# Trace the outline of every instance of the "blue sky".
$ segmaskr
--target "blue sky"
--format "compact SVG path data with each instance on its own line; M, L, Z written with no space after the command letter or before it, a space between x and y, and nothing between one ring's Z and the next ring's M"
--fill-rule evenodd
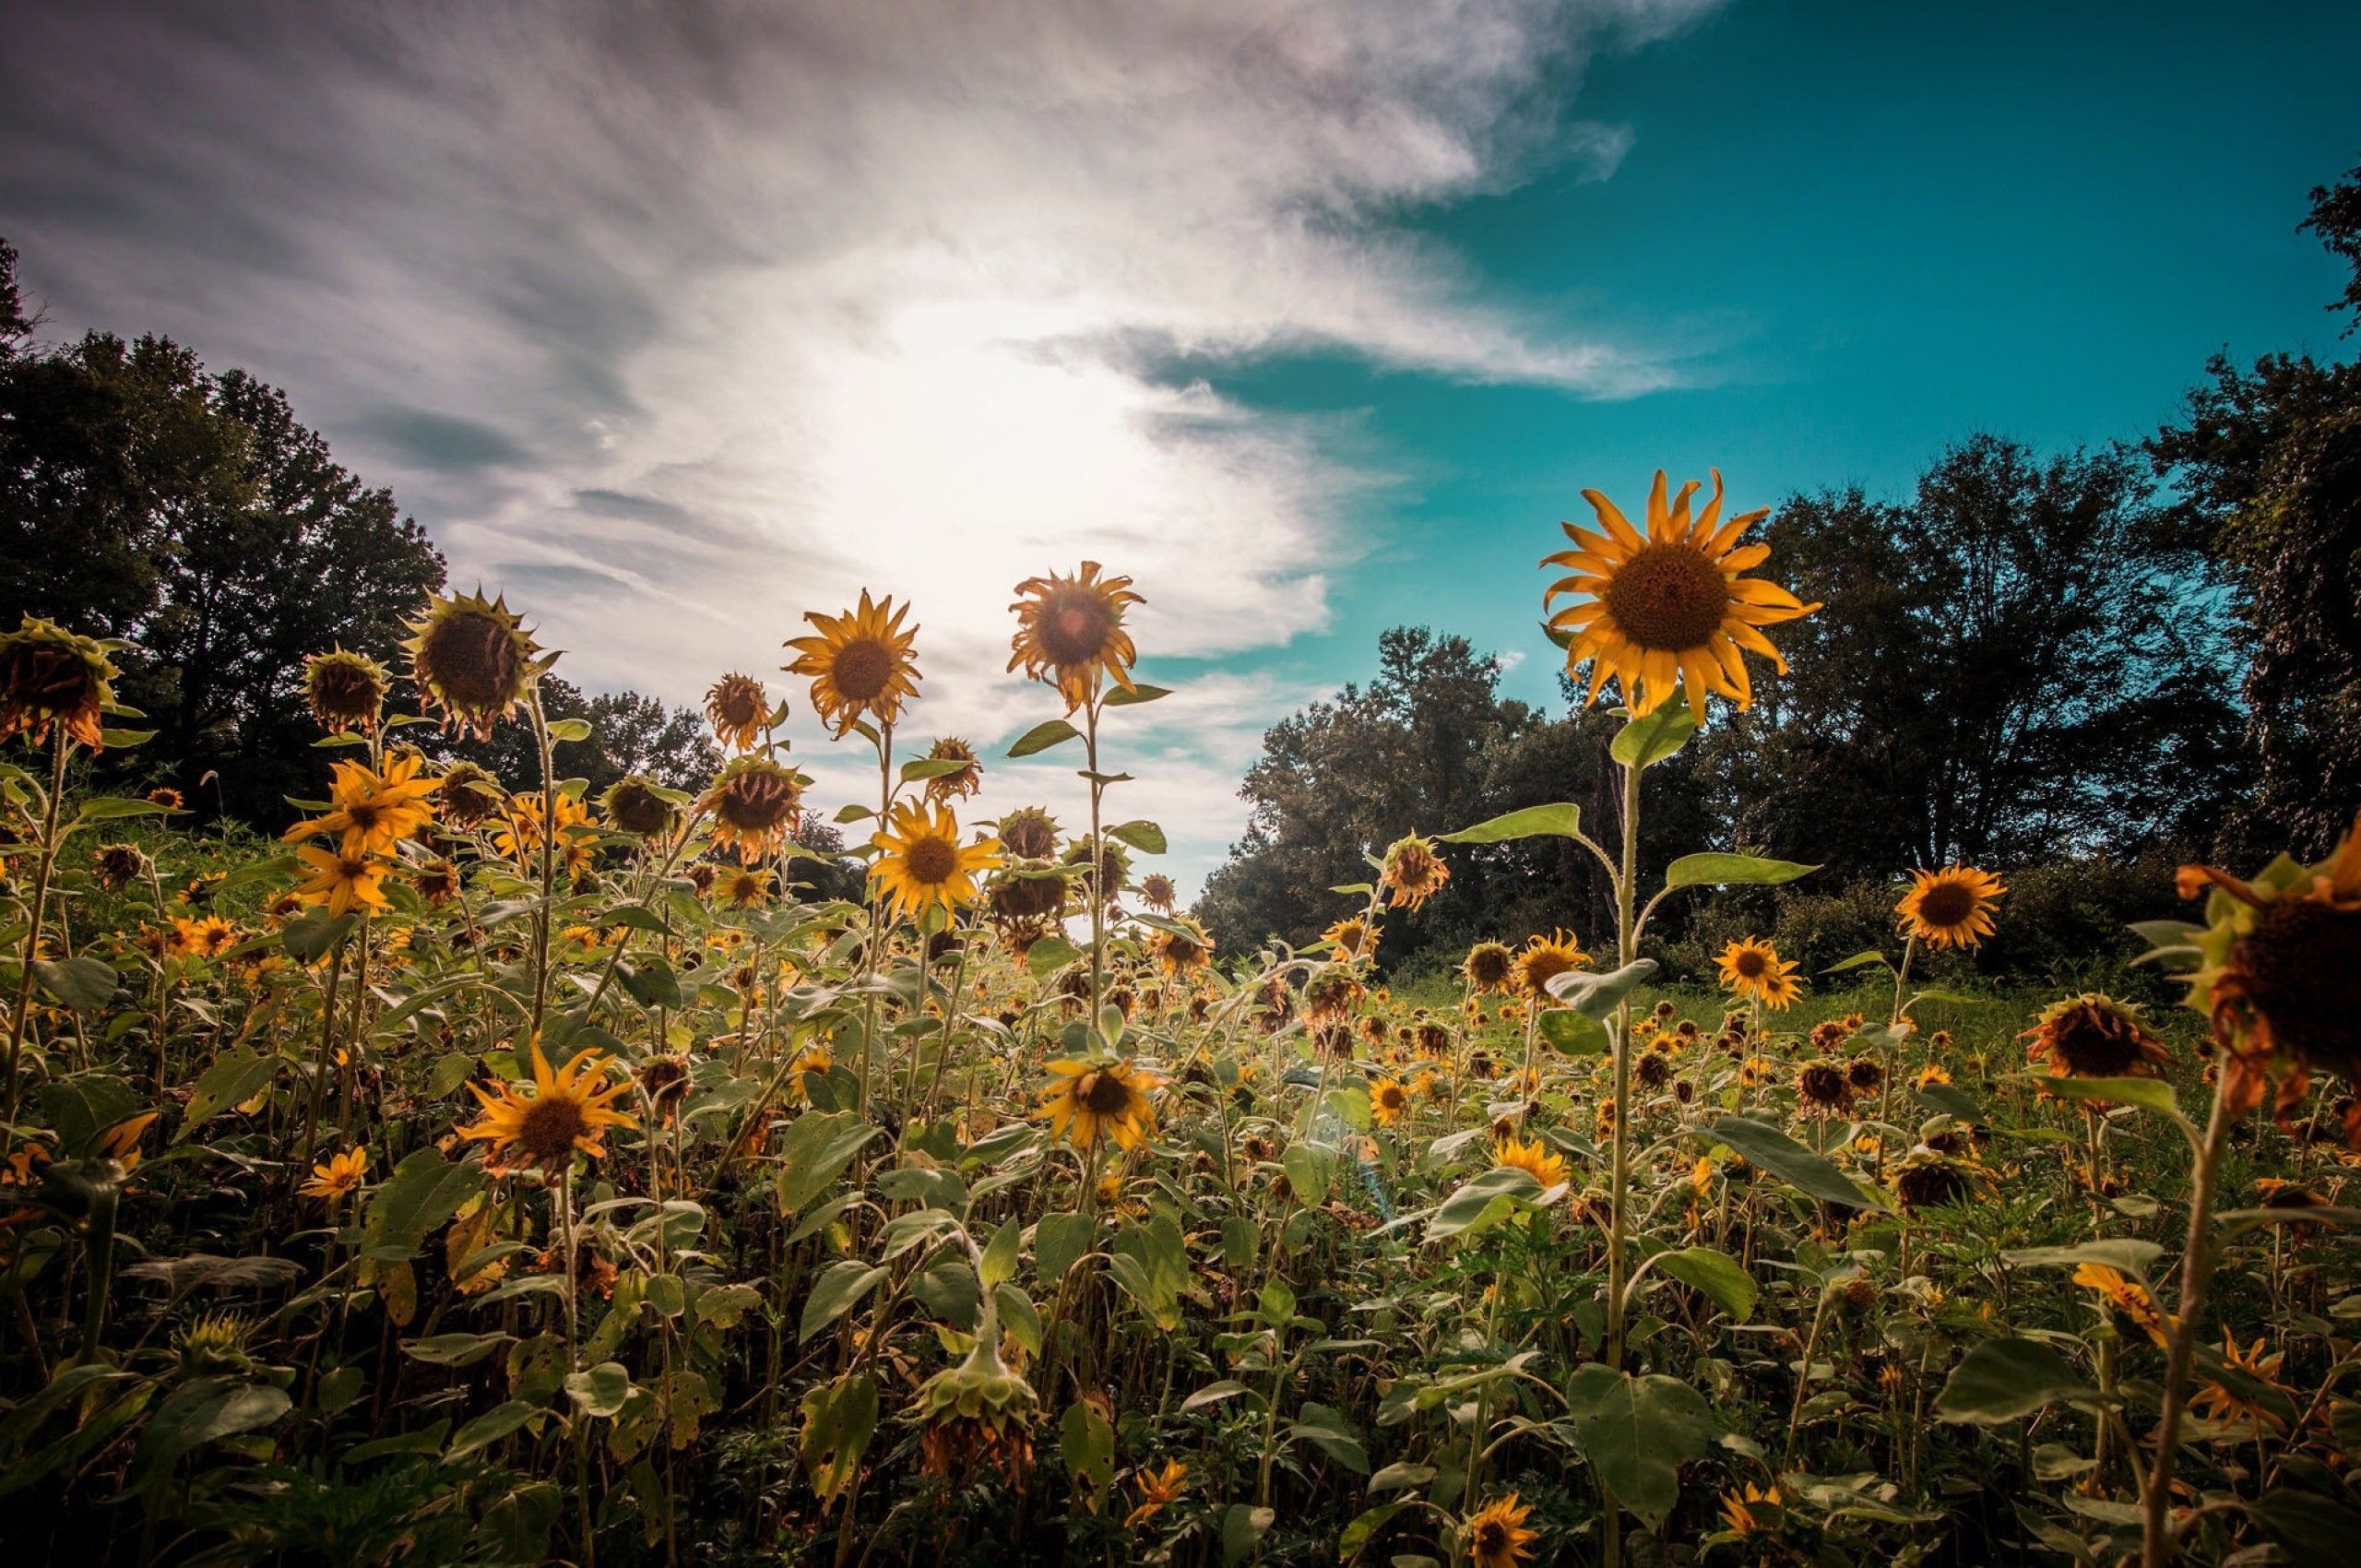
M1088 556L1138 579L1143 672L1177 693L1123 716L1115 753L1142 778L1120 810L1163 820L1189 888L1241 826L1236 785L1270 721L1370 671L1380 629L1423 622L1511 655L1511 691L1553 697L1536 565L1587 484L1635 500L1658 465L1689 478L1719 465L1739 507L1846 481L1896 491L1948 442L1990 428L2049 447L2141 436L2169 416L2213 349L2336 351L2337 266L2295 227L2309 189L2361 161L2361 10L2350 6L1946 7L1741 0L1172 0L1158 4L504 0L396 9L95 1L22 16L0 67L0 220L53 332L157 329L282 386L344 460L428 524L461 585L504 588L584 683L693 700L725 669L775 675L803 610L840 610L863 586L916 602L928 686L909 728L1001 746L1056 707L1004 672L1011 586ZM1076 817L1081 787L1056 757L993 770L981 814L1036 801ZM785 681L798 754L829 799L866 788Z

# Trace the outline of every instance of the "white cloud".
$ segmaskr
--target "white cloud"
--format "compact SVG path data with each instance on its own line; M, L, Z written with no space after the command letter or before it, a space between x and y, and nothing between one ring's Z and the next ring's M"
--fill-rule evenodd
M20 17L0 78L0 129L23 157L0 206L61 323L160 328L285 386L345 459L429 522L463 585L481 579L534 612L574 679L689 699L725 667L771 671L805 608L837 609L866 586L915 602L930 684L915 725L1001 740L1044 709L1003 671L1011 584L1089 556L1137 578L1145 656L1216 656L1279 644L1324 624L1330 574L1351 559L1343 517L1383 478L1339 453L1318 423L1248 410L1157 367L1313 347L1428 374L1623 396L1667 379L1643 352L1502 305L1397 216L1408 207L1505 185L1546 160L1607 178L1630 147L1629 129L1563 118L1586 55L1678 28L1702 0L1194 0L1188 4L466 5L326 9L287 2L179 11L89 5ZM1236 829L1235 783L1262 725L1299 699L1285 687L1204 684L1142 717L1178 751L1153 789L1200 870Z

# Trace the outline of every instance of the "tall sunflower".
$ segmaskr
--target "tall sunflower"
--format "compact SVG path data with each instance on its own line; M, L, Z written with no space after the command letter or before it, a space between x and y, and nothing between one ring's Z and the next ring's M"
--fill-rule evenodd
M913 653L917 627L901 626L909 606L896 608L891 595L876 602L864 588L856 608L836 616L807 611L805 617L816 634L789 640L786 647L799 651L799 658L785 667L786 672L812 678L811 696L816 713L841 736L867 713L890 725L897 720L903 702L916 698L919 676Z
M739 672L725 673L706 693L705 712L723 747L733 753L750 752L759 743L764 731L772 721L772 707L763 683L750 675Z
M1155 1123L1151 1094L1163 1084L1162 1076L1131 1061L1100 1063L1062 1059L1047 1063L1053 1081L1036 1115L1049 1122L1052 1139L1063 1139L1086 1154L1096 1147L1102 1137L1110 1137L1124 1150L1137 1149L1154 1132Z
M426 707L442 708L445 727L464 730L487 742L496 722L509 717L556 655L542 656L536 641L502 598L487 601L479 591L469 595L431 596L425 613L409 624L413 636L403 647L411 656L412 676Z
M1210 965L1216 946L1213 938L1192 919L1179 916L1167 926L1158 927L1149 940L1149 949L1168 973L1185 979Z
M1993 932L1992 912L2006 888L1993 874L1956 863L1937 871L1913 870L1911 885L1895 908L1903 933L1935 948L1976 946Z
M2154 1076L2171 1059L2165 1046L2146 1027L2138 1007L2095 992L2056 1002L2042 1010L2034 1027L2019 1036L2032 1040L2027 1052L2029 1061L2047 1061L2051 1075L2086 1077Z
M697 804L697 810L714 817L714 844L720 849L735 849L742 864L750 865L777 852L786 844L800 822L802 793L808 781L792 769L765 756L743 755L726 763Z
M536 1168L552 1175L563 1170L576 1153L603 1158L602 1134L610 1127L636 1128L637 1121L628 1113L612 1108L611 1102L634 1087L628 1075L601 1088L608 1063L595 1051L582 1051L553 1073L536 1038L531 1046L531 1093L521 1084L510 1084L496 1095L471 1082L467 1086L483 1107L483 1119L460 1131L462 1139L491 1144L486 1166L497 1175Z
M1708 693L1725 695L1742 708L1750 703L1750 683L1742 655L1750 650L1769 658L1782 674L1786 662L1760 629L1817 611L1767 580L1741 576L1768 557L1768 545L1738 542L1767 508L1721 521L1722 479L1713 471L1713 498L1693 519L1689 508L1698 482L1686 483L1668 505L1664 470L1657 471L1649 495L1646 535L1634 529L1612 502L1596 489L1582 492L1598 517L1598 529L1561 524L1575 547L1546 557L1541 564L1570 570L1545 593L1545 607L1563 593L1577 600L1549 615L1548 628L1565 638L1569 675L1585 659L1592 665L1585 702L1596 699L1608 676L1618 678L1627 705L1636 717L1651 713L1680 689L1692 713L1703 716Z
M1057 688L1071 712L1095 697L1107 679L1127 691L1133 689L1129 669L1137 658L1134 644L1122 625L1127 608L1145 600L1131 589L1132 577L1100 577L1101 566L1086 560L1074 576L1050 575L1026 579L1015 588L1019 598L1010 606L1020 621L1008 667Z
M1418 910L1427 899L1442 887L1451 876L1450 869L1436 853L1432 840L1411 833L1394 842L1382 857L1379 884L1388 894L1389 907Z
M884 828L872 836L872 843L880 852L872 868L872 876L889 899L895 920L913 920L928 908L938 907L949 914L980 897L976 874L1002 864L1001 842L988 837L969 846L961 844L956 819L949 808L931 802L907 802L895 805Z
M307 704L318 723L330 731L373 732L377 727L390 683L386 669L367 655L337 647L328 653L306 656L303 682Z
M1466 1517L1464 1527L1474 1568L1513 1568L1533 1555L1529 1544L1538 1538L1538 1533L1525 1526L1531 1511L1529 1505L1521 1505L1516 1492L1511 1492Z
M399 842L413 836L433 818L439 780L416 777L419 764L415 757L396 756L382 774L359 762L340 762L334 766L329 814L295 824L282 835L282 842L292 843L317 835L337 836L348 855L389 855Z
M930 800L943 802L974 795L982 788L981 764L972 745L958 736L944 736L933 742L925 760L931 763L959 763L961 766L935 774L925 780L924 792Z
M1716 959L1723 987L1760 1001L1774 1012L1786 1009L1800 992L1800 984L1793 978L1797 963L1781 959L1771 942L1751 936L1729 943Z
M1565 1157L1552 1150L1537 1137L1528 1141L1519 1139L1513 1132L1500 1137L1493 1148L1494 1167L1518 1169L1525 1171L1546 1188L1570 1180L1571 1167Z

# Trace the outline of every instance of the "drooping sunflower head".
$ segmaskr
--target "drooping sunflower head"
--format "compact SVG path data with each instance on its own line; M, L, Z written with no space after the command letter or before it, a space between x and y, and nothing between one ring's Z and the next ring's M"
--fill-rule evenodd
M413 635L404 647L410 656L412 678L426 707L442 708L445 727L472 732L479 741L489 741L494 723L510 716L556 655L544 656L529 633L501 599L487 601L479 591L471 595L432 595L425 613L409 624Z
M108 656L108 645L71 633L48 621L26 613L18 631L0 636L0 742L22 732L36 745L46 740L53 723L74 742L94 752L102 748L105 710L114 703L111 683L117 671Z
M1056 854L1060 828L1045 809L1028 806L1014 810L1003 816L996 826L996 834L1007 853L1013 858L1032 861L1047 861Z
M1152 873L1141 879L1138 889L1143 902L1150 908L1165 914L1173 913L1178 897L1178 891L1171 878L1160 873Z
M471 828L503 812L507 798L496 777L483 767L469 762L457 762L446 768L437 782L435 796L437 813L445 823L460 829Z
M1797 1087L1800 1099L1809 1113L1823 1117L1838 1114L1851 1109L1855 1091L1844 1069L1827 1059L1816 1059L1805 1063L1797 1073Z
M495 1094L470 1081L467 1086L482 1105L483 1119L460 1131L462 1139L490 1144L487 1167L498 1174L535 1168L552 1174L563 1170L577 1153L596 1158L604 1157L603 1134L611 1127L635 1128L638 1123L631 1114L613 1109L611 1101L632 1090L632 1080L626 1076L602 1087L608 1063L594 1051L583 1051L553 1072L536 1039L531 1044L531 1093L521 1084L511 1084Z
M1130 671L1137 651L1123 625L1127 607L1145 601L1130 589L1133 579L1123 576L1101 578L1098 563L1085 561L1074 575L1034 576L1017 585L1018 600L1010 607L1020 622L1008 667L1057 688L1071 711L1095 697L1108 679L1127 691L1133 689Z
M1768 557L1768 545L1738 542L1767 508L1722 520L1723 481L1715 469L1712 499L1692 517L1690 505L1700 485L1689 481L1667 504L1666 474L1658 469L1649 497L1645 535L1632 527L1612 502L1596 489L1583 492L1597 517L1596 529L1561 524L1574 548L1546 557L1542 564L1568 569L1545 593L1545 607L1562 594L1575 601L1549 614L1548 628L1566 648L1570 676L1585 659L1592 665L1585 702L1595 700L1608 679L1615 677L1633 715L1650 714L1679 691L1702 719L1708 694L1724 695L1742 708L1750 703L1750 682L1743 659L1748 650L1768 657L1782 674L1786 664L1761 629L1818 610L1766 580L1742 576Z
M713 817L716 847L735 849L742 863L751 864L777 853L788 841L800 822L802 794L808 781L794 770L767 756L741 755L725 764L696 807Z
M2090 992L2056 1002L2044 1008L2034 1026L2021 1036L2032 1041L2027 1052L2029 1061L2047 1061L2052 1075L2085 1077L2153 1076L2171 1059L2162 1041L2148 1030L2138 1007L2099 992Z
M1131 857L1121 842L1109 837L1101 840L1095 868L1087 841L1080 838L1069 845L1062 858L1063 864L1074 873L1072 881L1086 899L1110 904L1130 886L1132 867Z
M750 751L760 743L764 731L774 722L773 708L763 683L749 674L732 671L722 676L706 693L705 712L721 744L733 754Z
M1452 873L1439 856L1431 840L1411 833L1391 844L1382 858L1379 882L1389 896L1389 907L1417 910L1447 883Z
M1353 968L1347 964L1328 964L1312 970L1303 982L1302 996L1307 1019L1315 1024L1337 1022L1349 1018L1365 998L1367 990Z
M1027 1383L1004 1364L997 1333L979 1333L968 1355L959 1363L935 1373L919 1388L910 1419L920 1427L921 1471L962 1487L986 1469L997 1471L1011 1487L1022 1486L1032 1461L1030 1432L1038 1399Z
M1352 916L1335 922L1323 932L1322 940L1332 944L1338 958L1348 961L1372 956L1381 936L1380 929L1372 922L1359 916Z
M144 852L136 845L120 843L102 846L93 856L94 868L101 886L109 893L118 892L149 873L152 865Z
M807 611L804 619L815 628L813 635L789 639L786 646L799 654L785 671L812 679L811 695L815 712L841 737L867 714L888 725L897 721L903 703L916 698L919 678L913 651L917 626L902 627L909 606L896 607L891 595L874 602L865 588L856 607L836 616Z
M1902 932L1936 948L1975 948L1993 930L1992 913L2006 887L1992 874L1972 867L1954 864L1937 871L1911 871L1912 885L1895 907Z
M644 838L663 835L672 826L678 812L653 779L634 773L617 780L599 796L601 814L617 829Z
M982 787L982 768L978 754L968 742L957 736L944 736L935 741L924 760L933 764L958 764L956 767L935 774L925 781L925 793L929 799L942 803L974 796Z
M899 921L913 919L931 907L953 913L981 897L976 877L1003 864L1000 841L988 837L972 844L962 844L956 819L949 808L929 802L905 802L894 806L884 827L872 836L872 843L880 852L872 864L872 875Z
M1508 989L1514 968L1514 954L1509 946L1499 942L1484 941L1471 946L1463 964L1463 975L1467 986L1477 993L1499 992Z
M1547 988L1550 980L1581 968L1589 959L1572 934L1560 928L1547 936L1536 934L1514 957L1515 987L1526 996L1545 1004L1553 999Z
M1975 1166L1923 1146L1914 1150L1890 1172L1889 1181L1904 1211L1915 1215L1926 1209L1956 1205L1970 1196L1980 1183L1981 1174Z
M233 1313L205 1313L172 1334L172 1343L182 1372L190 1376L244 1374L254 1367L246 1348L252 1325Z
M1138 1148L1156 1129L1151 1094L1164 1083L1162 1076L1131 1060L1108 1063L1065 1060L1047 1064L1053 1080L1036 1116L1048 1120L1052 1139L1062 1139L1086 1154L1097 1147L1102 1138L1110 1138L1124 1150Z
M303 679L305 700L316 720L327 731L367 734L376 730L390 683L388 674L381 664L365 655L338 647L326 653L306 656Z
M1150 950L1169 974L1186 978L1210 966L1215 947L1214 941L1195 921L1182 917L1156 929L1149 942Z

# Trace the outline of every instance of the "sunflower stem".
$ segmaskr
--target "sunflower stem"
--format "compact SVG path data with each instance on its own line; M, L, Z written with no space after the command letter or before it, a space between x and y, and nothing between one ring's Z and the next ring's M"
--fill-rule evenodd
M2218 1257L2209 1232L2222 1150L2230 1119L2230 1094L2234 1075L2226 1070L2218 1075L2209 1123L2191 1167L2192 1195L2177 1318L2172 1330L2153 1463L2143 1499L2142 1568L2161 1568L2178 1554L2178 1540L2170 1522L2171 1490L2177 1455L2180 1420L2186 1402L2202 1309Z
M534 951L534 990L530 1018L530 1035L537 1039L540 1032L547 998L551 922L554 886L556 818L553 749L537 680L531 684L528 707L536 742L541 780L540 833L541 852L540 896L536 911Z
M52 779L43 808L43 824L30 921L25 937L18 990L11 1018L8 1059L7 1130L0 1148L12 1153L21 1093L20 1061L39 951L57 846L57 823L65 782L68 739L62 723L56 727L53 739Z

